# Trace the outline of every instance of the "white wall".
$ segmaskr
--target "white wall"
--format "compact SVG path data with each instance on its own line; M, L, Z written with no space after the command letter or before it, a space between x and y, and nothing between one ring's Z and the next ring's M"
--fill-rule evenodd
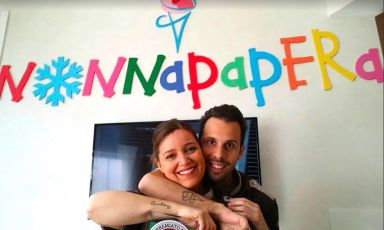
M157 5L127 9L116 7L105 9L96 5L88 9L84 7L21 7L11 8L1 64L11 64L13 77L18 82L28 62L35 61L39 68L59 56L64 56L82 65L86 74L90 59L98 59L105 75L111 72L118 57L138 57L142 71L148 74L158 54L165 54L167 58L163 66L168 66L178 59L184 61L185 86L189 81L187 52L193 52L212 58L220 69L237 56L244 56L248 83L251 77L247 52L250 47L270 52L282 60L284 53L279 38L304 35L308 37L305 43L293 46L293 56L315 56L315 62L296 66L297 78L307 80L308 84L295 91L290 91L285 67L278 83L264 89L266 107L257 107L253 88L241 90L225 87L219 79L214 86L200 92L202 109L193 110L190 91L179 94L164 90L157 81L156 86L157 92L151 97L144 96L142 88L136 78L131 96L122 94L127 63L125 64L115 87L116 95L109 99L103 97L101 87L95 79L91 97L78 95L55 108L44 104L32 95L35 72L25 87L22 100L18 103L11 102L11 95L6 84L0 99L0 229L98 229L97 225L87 220L85 212L88 197L94 123L159 120L177 117L182 119L199 118L206 109L224 103L236 104L248 116L258 116L263 186L278 199L281 229L343 229L347 223L341 220L356 221L361 220L374 229L382 228L383 190L383 85L357 78L353 83L333 70L328 70L333 86L332 90L324 91L310 30L315 28L334 32L340 40L340 50L335 60L353 72L356 59L370 48L380 48L373 15L327 18L326 7L321 5L286 8L260 8L256 5L233 8L219 7L205 7L201 4L193 12L185 30L179 54L175 53L173 40L169 28L160 30L155 27L154 20L163 13Z

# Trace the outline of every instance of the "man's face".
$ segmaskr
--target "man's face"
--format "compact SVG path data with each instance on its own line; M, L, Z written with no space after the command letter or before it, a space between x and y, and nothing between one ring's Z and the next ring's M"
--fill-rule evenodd
M203 132L201 140L203 151L204 156L206 160L206 170L210 178L215 182L222 181L227 178L231 176L231 173L235 166L237 162L241 157L244 148L240 145L241 134L240 125L236 122L226 122L220 119L216 118L210 118L206 123Z

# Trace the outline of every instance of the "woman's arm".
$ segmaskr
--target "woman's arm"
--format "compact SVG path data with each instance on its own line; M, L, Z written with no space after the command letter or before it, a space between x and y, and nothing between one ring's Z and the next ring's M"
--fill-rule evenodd
M129 192L119 191L105 191L93 194L90 198L88 209L88 218L103 226L121 226L147 222L147 221L172 217L173 218L177 218L190 227L203 226L207 229L215 229L215 225L209 215L206 211L193 208L173 202L141 195Z
M211 216L221 224L221 228L230 229L249 229L248 222L246 218L240 215L233 212L222 204L213 201L199 194L187 189L176 183L167 179L159 170L155 170L145 175L144 176L139 183L139 188L141 192L147 195L159 198L160 199L168 200L204 210L208 212Z
M217 207L212 207L209 205L216 205L218 204L209 199L197 193L187 189L180 185L166 178L164 174L159 171L161 170L155 170L143 176L139 183L138 187L141 192L149 196L155 197L161 199L168 200L194 207L206 209L209 207L212 211Z

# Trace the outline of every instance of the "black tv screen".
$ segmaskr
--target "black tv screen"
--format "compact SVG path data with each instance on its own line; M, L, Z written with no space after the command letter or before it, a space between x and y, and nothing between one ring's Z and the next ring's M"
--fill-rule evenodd
M94 137L92 161L92 171L90 185L90 195L96 192L108 190L112 190L135 191L142 176L153 169L152 163L150 162L150 158L152 151L152 145L151 141L153 130L161 121L153 121L149 122L137 122L117 123L95 124L94 129ZM241 160L237 163L236 168L240 171L255 179L261 184L261 176L259 155L258 134L258 126L256 117L250 117L246 119L248 127L245 138L245 151ZM197 135L199 132L199 120L185 120L193 127Z

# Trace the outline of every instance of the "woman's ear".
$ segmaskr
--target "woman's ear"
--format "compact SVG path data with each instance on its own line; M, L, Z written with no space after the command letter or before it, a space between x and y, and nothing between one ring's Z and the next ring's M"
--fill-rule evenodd
M163 173L160 162L157 160L155 160L155 163L158 169Z

